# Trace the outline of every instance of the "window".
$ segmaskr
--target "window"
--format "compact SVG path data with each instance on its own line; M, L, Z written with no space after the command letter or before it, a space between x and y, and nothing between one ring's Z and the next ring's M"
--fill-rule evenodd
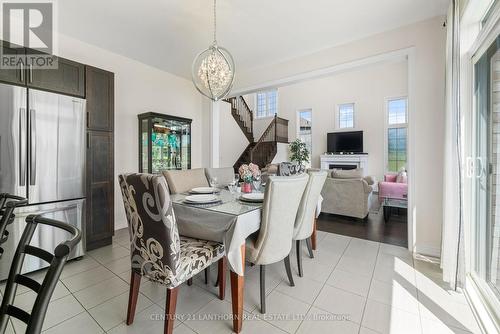
M348 104L343 104L339 105L338 110L338 128L342 129L347 128L354 128L354 103L350 103Z
M398 99L394 100L389 100L388 103L388 124L390 125L401 124L406 124L407 122L407 100L405 99Z
M312 109L305 109L307 110L302 110L298 112L298 137L302 142L306 143L306 146L309 152L309 162L306 167L311 167L312 145Z
M407 98L399 98L397 99L392 99L387 101L387 168L389 172L398 172L402 167L406 167L407 159Z
M257 108L256 117L259 118L270 117L274 117L277 113L277 90L272 90L270 91L260 92L256 94L256 104Z

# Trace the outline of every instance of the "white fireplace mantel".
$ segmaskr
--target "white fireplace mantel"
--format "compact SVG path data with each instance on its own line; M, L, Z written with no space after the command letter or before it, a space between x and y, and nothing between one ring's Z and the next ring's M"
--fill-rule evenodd
M334 168L330 166L332 165L346 166L351 166L357 168L362 168L365 174L366 174L368 167L368 154L324 154L320 156L321 168L323 170L329 170Z

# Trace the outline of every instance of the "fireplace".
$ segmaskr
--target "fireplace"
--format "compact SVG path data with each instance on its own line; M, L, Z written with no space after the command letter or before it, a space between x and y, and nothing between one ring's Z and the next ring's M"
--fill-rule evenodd
M329 164L329 168L330 170L332 169L349 170L353 170L358 168L358 165L356 164Z
M324 170L338 169L349 170L359 168L363 169L363 173L366 174L368 167L368 154L324 154L320 156L321 165L321 169Z

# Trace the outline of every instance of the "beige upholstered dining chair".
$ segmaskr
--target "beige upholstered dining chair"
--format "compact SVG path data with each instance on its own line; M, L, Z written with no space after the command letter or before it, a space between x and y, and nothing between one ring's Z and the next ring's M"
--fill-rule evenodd
M164 333L172 333L175 314L177 296L180 285L218 260L219 276L219 298L224 300L225 282L225 266L224 247L221 243L179 236L175 217L166 181L162 175L141 174L118 175L129 227L131 247L131 275L128 310L126 322L128 326L133 323L137 301L141 277L165 286L167 290L167 295L165 311L165 328Z
M300 278L303 276L301 253L301 241L306 240L308 250L311 258L313 258L312 246L311 241L311 236L313 232L316 210L320 194L327 176L327 171L308 171L309 179L304 192L300 203L295 221L293 241L294 239L296 242L297 264Z
M234 182L234 178L235 172L233 167L226 167L224 168L206 168L205 171L207 179L208 180L209 180L213 178L217 178L217 183L222 186L226 186Z
M255 235L248 238L246 244L246 259L250 262L254 264L260 265L260 291L261 313L266 313L265 296L265 265L272 264L284 260L287 275L291 286L294 286L293 278L291 272L289 254L291 250L294 226L297 210L309 177L306 173L300 176L282 177L274 176L270 177L266 187L263 206L262 207L262 215L260 231Z
M199 169L179 170L172 170L164 171L163 174L167 180L170 191L171 194L183 193L188 191L196 187L205 187L209 185L206 177L204 168L197 168Z

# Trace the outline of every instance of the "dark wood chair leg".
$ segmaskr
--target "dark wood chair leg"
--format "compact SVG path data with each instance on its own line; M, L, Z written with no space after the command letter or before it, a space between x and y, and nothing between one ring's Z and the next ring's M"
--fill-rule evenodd
M205 276L205 284L208 284L209 282L210 271L210 267L206 267L208 268L205 268L204 272Z
M141 278L140 274L132 270L131 274L129 294L129 299L127 311L127 318L126 323L127 325L131 325L133 323L135 314L138 297L139 290Z
M301 277L303 276L302 267L301 246L301 240L296 240L296 250L297 262L299 277Z
M193 282L193 279L191 278L187 280L187 284L188 286L192 286Z
M311 258L315 258L314 257L312 246L311 238L310 237L306 239L306 243L309 254L310 259Z
M164 333L167 334L172 334L173 332L176 308L177 298L179 287L176 287L172 289L167 289L167 294L165 312L165 316Z
M312 249L315 250L317 249L317 219L315 215L314 217L313 232L311 237Z
M224 255L218 262L218 279L219 295L219 299L224 301L225 297L226 279L226 258Z
M265 297L266 299L265 290L265 265L260 265L260 292L261 314L265 314L266 312L266 306Z
M289 254L284 260L285 267L289 282L290 286L294 287L294 283L292 274L291 270L290 259Z

